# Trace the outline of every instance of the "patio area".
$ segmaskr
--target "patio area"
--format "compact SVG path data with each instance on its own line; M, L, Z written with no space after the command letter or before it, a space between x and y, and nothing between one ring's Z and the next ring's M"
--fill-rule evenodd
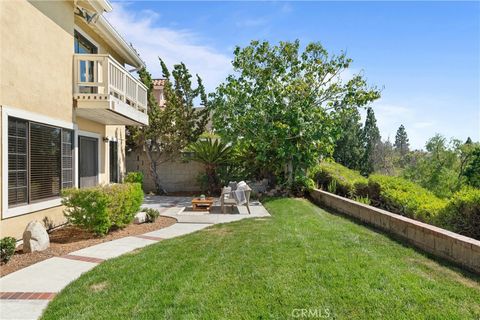
M221 208L219 198L214 198L214 202L210 211L193 211L191 202L193 198L191 197L154 196L146 196L144 202L143 207L152 208L159 210L161 215L175 218L180 223L204 223L211 224L226 223L241 220L247 218L254 218L270 216L268 212L259 201L252 201L249 206L251 214L248 213L247 207L243 205L239 206L227 207L226 214L223 214Z

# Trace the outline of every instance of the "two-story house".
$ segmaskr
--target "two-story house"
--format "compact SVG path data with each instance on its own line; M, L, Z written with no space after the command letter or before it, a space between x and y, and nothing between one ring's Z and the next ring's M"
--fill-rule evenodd
M77 187L82 188L100 184L120 182L125 171L125 125L147 125L147 88L130 73L145 65L136 52L119 34L105 18L103 14L113 9L107 0L42 1L18 0L14 1L0 1L0 157L1 161L0 172L0 237L9 236L20 238L25 227L32 220L40 221L46 216L57 224L64 222L60 194L63 188Z

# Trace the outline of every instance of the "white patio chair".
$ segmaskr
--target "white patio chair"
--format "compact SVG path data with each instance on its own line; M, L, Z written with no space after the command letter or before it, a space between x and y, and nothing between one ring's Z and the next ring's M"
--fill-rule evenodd
M226 207L230 205L233 211L233 206L237 206L237 202L234 195L234 189L233 191L231 187L223 187L222 190L220 198L222 213L226 214ZM249 206L249 201L252 189L247 185L247 188L244 190L245 194L245 201L246 199L245 205L247 208L248 213L251 214Z

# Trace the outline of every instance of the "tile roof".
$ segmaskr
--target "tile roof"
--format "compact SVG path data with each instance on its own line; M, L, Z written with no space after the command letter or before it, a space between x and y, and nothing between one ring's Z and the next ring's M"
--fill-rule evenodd
M166 79L153 79L153 85L156 86L164 86L165 84Z

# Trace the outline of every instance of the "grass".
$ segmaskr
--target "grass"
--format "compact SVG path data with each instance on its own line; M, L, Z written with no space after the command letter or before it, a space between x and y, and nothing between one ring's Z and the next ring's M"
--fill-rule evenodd
M480 315L480 282L478 277L463 273L453 267L441 264L412 249L376 232L340 216L330 214L305 200L295 199L276 199L265 204L273 218L251 219L212 227L196 233L156 244L101 264L65 288L51 303L43 315L44 319L282 319L300 316L302 312L294 309L310 309L310 314L332 319L478 319Z

